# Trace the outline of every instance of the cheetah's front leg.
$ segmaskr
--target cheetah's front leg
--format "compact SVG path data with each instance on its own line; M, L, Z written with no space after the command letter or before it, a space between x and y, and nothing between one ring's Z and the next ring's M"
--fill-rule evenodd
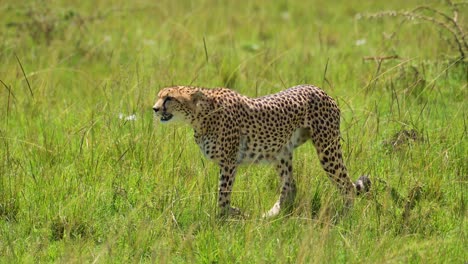
M292 176L292 154L288 153L290 154L283 156L279 157L276 163L276 170L280 177L282 183L280 196L278 200L274 205L268 212L263 215L263 217L271 217L275 216L279 214L281 210L287 209L289 207L293 205L294 199L296 195L296 187L295 182Z
M220 164L220 170L219 191L218 204L220 211L220 216L233 215L239 215L240 213L239 209L230 206L230 200L232 189L234 183L236 171L236 165L230 165Z

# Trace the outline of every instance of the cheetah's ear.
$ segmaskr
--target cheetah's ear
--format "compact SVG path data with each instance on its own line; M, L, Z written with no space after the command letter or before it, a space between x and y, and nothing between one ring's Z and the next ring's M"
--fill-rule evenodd
M191 101L194 107L195 112L203 111L203 109L205 109L211 105L211 100L201 91L199 90L197 91L191 95Z
M191 95L191 99L195 104L206 99L206 95L201 91L199 90L197 91Z

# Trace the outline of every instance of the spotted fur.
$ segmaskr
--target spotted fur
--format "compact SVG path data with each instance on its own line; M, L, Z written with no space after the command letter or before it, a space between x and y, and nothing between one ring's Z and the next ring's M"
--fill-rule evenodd
M153 108L157 117L163 122L178 120L188 123L193 127L195 140L205 156L217 163L220 168L219 195L218 202L222 214L238 213L238 210L230 206L230 198L238 165L248 163L268 162L274 165L281 180L281 193L278 200L265 216L276 216L281 208L288 207L294 199L296 191L296 185L292 175L293 150L310 139L315 147L322 166L328 176L342 193L347 205L351 205L356 192L369 189L370 181L361 177L356 188L350 179L343 161L340 139L340 111L335 101L319 88L311 85L299 85L278 93L256 98L249 98L229 89L223 88L211 89L181 86L165 88L159 92L157 101Z

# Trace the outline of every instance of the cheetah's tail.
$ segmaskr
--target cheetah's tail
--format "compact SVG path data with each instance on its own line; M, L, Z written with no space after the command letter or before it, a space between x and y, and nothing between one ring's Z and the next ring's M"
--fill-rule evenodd
M360 176L354 184L356 189L357 195L360 195L369 192L369 191L371 187L371 182L370 178L366 175L362 175L364 176Z

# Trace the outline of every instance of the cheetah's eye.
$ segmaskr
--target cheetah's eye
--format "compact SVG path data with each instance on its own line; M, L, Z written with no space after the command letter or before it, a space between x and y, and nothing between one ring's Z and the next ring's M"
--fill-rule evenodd
M173 97L168 96L165 98L164 99L163 105L164 105L168 102L173 100Z
M164 99L163 106L164 111L166 108L166 103L174 99L173 98L173 97L168 96Z

